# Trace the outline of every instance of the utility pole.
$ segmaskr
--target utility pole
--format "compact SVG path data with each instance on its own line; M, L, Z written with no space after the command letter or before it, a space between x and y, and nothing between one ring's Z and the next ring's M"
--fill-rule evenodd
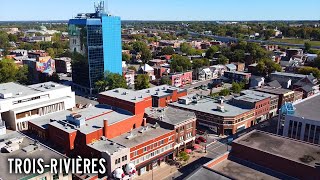
M206 139L205 148L205 153L207 153L207 143L208 139L207 136L208 138L207 129L205 132Z

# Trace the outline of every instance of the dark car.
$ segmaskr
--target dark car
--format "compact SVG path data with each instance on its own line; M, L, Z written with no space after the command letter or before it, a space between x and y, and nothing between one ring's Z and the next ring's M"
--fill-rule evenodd
M197 138L195 141L196 144L199 144L203 141L201 141Z
M208 141L203 137L201 136L197 138L199 141L206 143Z

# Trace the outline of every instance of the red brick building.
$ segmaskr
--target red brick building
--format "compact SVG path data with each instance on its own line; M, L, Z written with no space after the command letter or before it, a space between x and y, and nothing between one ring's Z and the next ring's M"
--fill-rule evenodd
M320 161L320 156L316 153L320 150L320 146L280 136L259 131L253 131L233 141L232 146L232 150L231 155L243 160L251 162L255 164L287 175L299 179L314 179L312 180L320 179L320 175L319 170L317 165Z
M177 87L182 87L188 84L191 84L192 82L192 71L188 72L180 73L170 74L169 76L171 80L172 86Z
M168 106L168 104L172 102L176 102L178 99L179 98L187 95L187 91L186 89L182 89L166 85L161 85L163 86L158 86L138 91L136 92L147 94L145 95L150 95L152 98L152 106L155 107L164 107Z

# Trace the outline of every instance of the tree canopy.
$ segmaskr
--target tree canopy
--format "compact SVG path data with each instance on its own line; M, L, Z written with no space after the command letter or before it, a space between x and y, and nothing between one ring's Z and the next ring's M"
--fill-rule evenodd
M161 54L164 55L170 55L174 54L175 51L174 50L171 46L167 46L163 48L162 47Z
M8 59L4 59L0 61L0 83L14 82L18 82L22 84L27 84L29 83L28 74L28 66L20 66L20 67L13 62L15 61Z
M314 77L318 78L319 80L320 76L320 70L317 68L311 67L305 66L307 67L303 67L298 70L299 75L300 74L309 75L312 73Z
M118 88L127 88L127 84L125 78L121 75L116 73L106 72L104 77L103 79L96 82L95 85L99 92L104 91L107 89L110 90Z
M191 69L192 67L192 65L190 61L187 57L179 55L176 55L176 54L172 56L172 60L170 64L171 71L174 72L183 72Z
M212 59L215 53L219 51L219 47L217 46L211 46L206 52L206 58L211 59Z
M138 90L145 89L150 87L149 76L146 74L141 74L137 75L137 76L135 80L135 89Z
M256 71L254 72L253 73L253 74L261 76L266 76L276 71L281 72L282 70L281 66L270 59L265 58L265 59L260 60L257 65L256 67Z

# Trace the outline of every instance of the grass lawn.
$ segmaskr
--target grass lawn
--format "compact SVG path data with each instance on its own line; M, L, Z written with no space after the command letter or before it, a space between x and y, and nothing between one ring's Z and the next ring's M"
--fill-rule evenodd
M308 42L312 45L310 46L320 46L320 41L312 41L304 39L270 39L270 41L281 42L283 42L295 44L305 44L303 43Z

